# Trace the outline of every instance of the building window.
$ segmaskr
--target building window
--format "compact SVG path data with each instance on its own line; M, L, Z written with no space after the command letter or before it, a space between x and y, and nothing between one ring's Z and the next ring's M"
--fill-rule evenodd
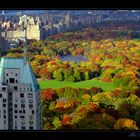
M24 116L20 116L20 118L24 119L26 117Z
M30 117L29 115L29 120L32 120L33 119L33 115L31 115Z
M24 130L25 130L25 126L22 126L21 129Z
M21 104L21 108L25 108L25 104Z
M14 75L17 76L17 73Z
M29 103L33 103L33 100L31 99L29 99Z
M32 109L33 108L33 104L29 104L29 108Z
M3 99L3 102L6 102L6 99Z
M10 78L9 81L11 83L15 83L15 79L14 78Z
M0 94L0 98L2 98L2 94Z
M33 130L33 127L29 127L30 130Z
M18 100L17 96L16 98L15 96L15 102L19 101Z
M6 107L6 104L3 104L3 107Z
M21 99L21 103L25 103L25 99Z
M6 87L2 87L2 90L5 91L6 89Z
M17 115L15 115L15 119L17 119Z
M5 75L8 76L8 73Z
M6 120L4 120L4 124L6 124Z
M3 116L6 120L6 115L4 115Z
M9 92L9 95L12 96L12 92Z
M15 131L17 128L17 126L15 126Z
M3 113L6 113L6 110L3 110Z
M22 110L19 110L19 113L22 113Z
M28 98L33 98L33 94L32 93L28 93Z
M33 125L33 121L29 121L29 124L32 125Z
M17 91L19 89L17 88L19 87L15 86L12 88Z
M26 113L26 110L23 110L23 113Z
M21 98L24 97L24 93L20 93L20 96Z
M8 80L6 80L7 82L8 84Z
M17 108L17 104L15 104L14 107Z
M17 110L15 110L15 113L17 113Z
M32 110L32 114L34 114L34 110Z
M21 124L24 125L25 125L25 121L22 121Z

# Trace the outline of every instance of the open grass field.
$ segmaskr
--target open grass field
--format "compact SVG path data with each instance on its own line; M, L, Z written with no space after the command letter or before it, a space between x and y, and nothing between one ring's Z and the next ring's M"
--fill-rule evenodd
M61 88L69 86L69 87L78 88L84 88L99 87L103 89L101 90L107 91L111 91L115 89L116 88L113 83L104 82L99 80L95 79L88 80L74 83L72 82L63 81L51 80L43 80L39 79L38 81L41 89L54 88Z

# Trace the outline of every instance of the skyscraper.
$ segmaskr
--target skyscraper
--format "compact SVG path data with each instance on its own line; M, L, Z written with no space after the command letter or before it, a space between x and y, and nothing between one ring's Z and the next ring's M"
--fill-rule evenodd
M10 58L2 57L0 63L0 129L5 130L34 130L38 129L37 130L41 129L42 125L41 108L41 104L40 89L38 83L31 67L27 60L27 57L25 60L26 54L26 50L24 51L25 53L24 58Z

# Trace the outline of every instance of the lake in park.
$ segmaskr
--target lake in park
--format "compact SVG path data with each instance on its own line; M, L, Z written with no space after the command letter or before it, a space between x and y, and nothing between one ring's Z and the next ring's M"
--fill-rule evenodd
M68 55L66 56L64 56L60 58L62 61L72 61L79 62L84 61L88 61L88 58L84 56L78 55L80 56L76 56Z

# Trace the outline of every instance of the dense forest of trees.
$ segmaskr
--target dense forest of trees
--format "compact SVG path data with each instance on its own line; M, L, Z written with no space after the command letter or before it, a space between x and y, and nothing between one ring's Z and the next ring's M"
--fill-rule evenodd
M30 40L28 47L28 57L30 62L37 77L46 80L55 79L59 81L79 82L95 78L102 81L113 83L115 87L115 90L105 91L96 87L89 89L85 89L68 87L56 89L47 89L42 91L42 105L43 113L44 129L79 129L112 130L112 129L136 130L140 128L140 54L140 48L139 35L132 31L110 30L97 30L92 28L88 28L81 31L63 33L50 37L45 40L41 41ZM87 57L88 61L75 62L61 61L60 57L64 56L69 55L75 56L80 55ZM17 48L12 48L7 52L7 56L12 57L22 57L22 45Z

